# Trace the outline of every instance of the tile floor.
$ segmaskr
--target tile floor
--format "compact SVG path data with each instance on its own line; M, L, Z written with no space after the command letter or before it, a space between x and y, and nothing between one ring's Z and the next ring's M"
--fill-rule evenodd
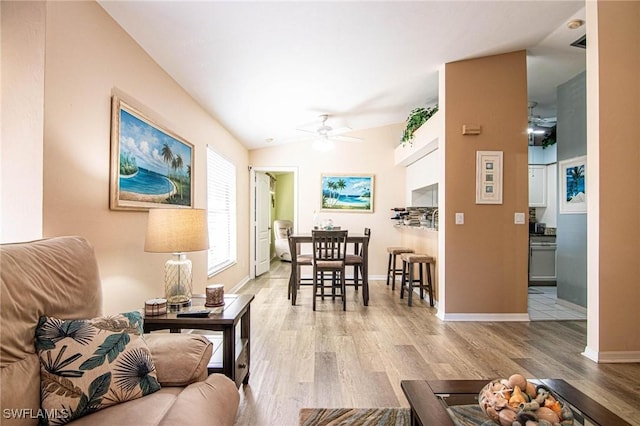
M535 286L529 287L528 302L528 310L531 321L586 320L586 308L566 302L557 303L557 287L553 286Z

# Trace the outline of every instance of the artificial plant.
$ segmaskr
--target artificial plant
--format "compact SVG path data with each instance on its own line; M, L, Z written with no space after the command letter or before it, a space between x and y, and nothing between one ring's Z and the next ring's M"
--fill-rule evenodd
M406 126L402 136L401 141L403 146L407 144L407 143L412 144L414 138L414 134L417 129L421 126L431 117L438 111L438 105L431 107L421 107L413 109L409 114L406 122Z
M554 125L550 130L544 137L541 143L542 143L543 148L545 148L556 143L556 125Z

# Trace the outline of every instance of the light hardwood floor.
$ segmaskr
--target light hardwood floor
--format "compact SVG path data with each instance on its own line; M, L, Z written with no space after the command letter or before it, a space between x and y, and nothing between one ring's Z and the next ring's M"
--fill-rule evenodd
M347 312L342 312L340 301L318 301L317 312L311 311L311 287L302 287L296 306L291 306L287 296L288 264L275 261L270 272L246 284L239 292L257 295L252 305L250 384L240 388L241 401L237 419L237 425L298 425L298 410L305 407L409 407L400 387L400 381L406 379L493 379L519 372L528 377L563 378L634 425L640 426L640 364L596 364L580 354L586 343L586 321L554 321L523 323L442 322L435 317L435 309L415 296L413 308L406 307L406 300L400 300L398 286L394 292L382 281L371 282L369 307L362 306L361 293L348 288Z

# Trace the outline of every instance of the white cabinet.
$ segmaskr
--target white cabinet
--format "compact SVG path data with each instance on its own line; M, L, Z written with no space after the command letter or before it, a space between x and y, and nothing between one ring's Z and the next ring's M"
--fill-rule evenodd
M542 165L529 165L529 207L546 207L547 203L547 175L546 166Z

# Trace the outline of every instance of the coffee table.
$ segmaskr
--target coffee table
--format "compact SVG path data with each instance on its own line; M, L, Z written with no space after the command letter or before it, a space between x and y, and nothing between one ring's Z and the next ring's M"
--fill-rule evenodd
M476 404L479 391L491 380L413 380L401 381L401 387L411 407L411 425L428 425L441 426L455 424L447 408L459 405ZM564 402L568 404L574 413L576 420L573 425L599 425L603 426L612 425L631 425L562 379L538 379L534 381L546 385Z
M250 372L250 305L255 296L251 294L243 295L229 294L224 296L225 306L208 308L204 306L206 299L205 295L192 295L192 307L184 308L180 312L195 310L209 309L212 311L207 318L177 317L177 312L169 312L165 315L155 316L144 316L144 332L148 333L157 330L169 329L171 333L178 333L185 329L208 330L222 332L222 362L220 366L210 362L208 369L210 374L215 372L222 373L233 380L238 387L242 384L248 384ZM215 351L220 345L216 337L207 336L214 344L214 359L216 355ZM240 335L238 340L235 329L240 322Z

